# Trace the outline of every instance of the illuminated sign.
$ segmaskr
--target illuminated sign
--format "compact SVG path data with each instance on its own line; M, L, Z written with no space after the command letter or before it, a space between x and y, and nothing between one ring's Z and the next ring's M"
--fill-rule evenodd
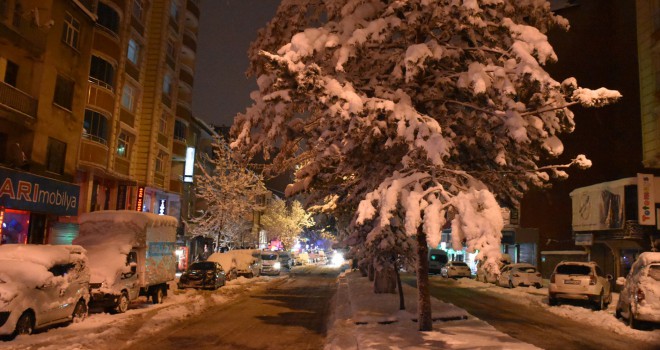
M167 206L167 200L165 199L160 199L159 203L158 212L159 215L164 215L166 214Z
M189 183L193 182L194 165L195 155L195 148L191 147L188 147L186 153L186 157L183 181Z
M144 195L145 188L143 187L139 187L138 189L137 196L137 200L136 211L143 211L143 207Z
M647 174L637 174L638 198L638 205L639 225L655 225L656 223L655 201L654 194L654 176Z
M72 184L26 173L0 168L0 207L47 213L57 215L70 216L74 216L78 214L78 200L80 192L79 186Z

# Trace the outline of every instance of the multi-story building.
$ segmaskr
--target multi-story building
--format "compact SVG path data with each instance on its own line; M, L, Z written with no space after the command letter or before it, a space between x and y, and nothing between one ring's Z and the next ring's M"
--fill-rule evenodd
M142 210L180 217L181 197L183 190L183 170L187 149L196 145L189 126L192 121L191 105L197 32L200 14L198 0L0 0L0 180L4 181L0 189L0 220L12 228L2 231L3 242L68 243L77 233L77 214L90 211L118 209Z
M180 218L181 196L183 189L183 166L188 146L194 147L195 140L188 130L192 120L191 103L199 12L198 0L99 0L96 12L98 19L94 29L87 105L85 112L85 136L82 141L77 179L81 186L81 211L117 209L133 209L171 215Z
M0 182L0 231L3 243L46 243L56 240L57 236L47 234L57 228L63 229L74 221L80 207L79 189L74 182L87 92L87 79L90 63L88 53L91 48L96 16L89 1L0 0Z

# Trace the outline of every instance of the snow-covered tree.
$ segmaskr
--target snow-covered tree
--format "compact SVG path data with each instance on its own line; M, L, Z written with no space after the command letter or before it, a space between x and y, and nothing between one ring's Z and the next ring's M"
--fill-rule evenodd
M528 188L547 186L552 178L566 178L565 168L572 165L586 167L591 164L585 156L577 154L569 164L553 164L552 160L565 150L559 137L576 127L570 106L599 107L617 100L620 93L603 88L592 90L579 87L573 77L558 83L543 69L546 63L558 60L544 33L552 26L569 27L565 19L552 13L546 0L283 0L273 20L261 31L250 52L251 66L249 73L257 75L258 89L251 96L255 103L236 117L232 133L237 137L232 146L273 156L273 166L281 168L302 165L287 193L309 192L316 205L326 208L356 207L356 224L368 224L373 228L363 237L366 244L378 243L378 249L388 249L397 242L392 233L416 237L417 246L417 275L419 294L419 330L431 330L430 299L428 293L428 245L437 247L450 210L453 248L479 251L478 257L493 264L498 257L503 223L499 203L516 203ZM401 227L389 228L395 216L402 217Z
M204 201L206 208L201 215L190 220L191 234L196 236L200 235L215 238L217 246L224 245L232 246L239 243L241 237L250 226L245 223L252 215L254 210L263 210L259 198L264 196L268 193L260 176L251 171L241 159L237 159L222 137L216 137L212 144L212 155L203 155L196 165L200 175L195 175L196 187L196 196Z
M311 214L305 210L299 201L295 200L288 206L284 200L275 197L267 206L261 218L261 224L270 239L278 238L284 246L289 248L293 246L297 237L302 233L304 229L314 225L314 221Z

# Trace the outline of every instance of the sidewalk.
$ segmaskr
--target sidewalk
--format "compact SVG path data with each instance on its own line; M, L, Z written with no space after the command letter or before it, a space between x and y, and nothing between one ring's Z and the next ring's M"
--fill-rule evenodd
M365 277L361 277L359 272L345 271L338 278L338 289L333 301L333 311L329 321L325 350L343 349L472 349L480 348L497 349L539 349L533 345L521 342L501 332L484 322L470 315L466 311L455 306L432 297L432 314L434 321L433 331L421 332L417 330L416 316L417 302L417 290L407 285L403 286L406 310L399 310L399 294L374 294L371 282Z

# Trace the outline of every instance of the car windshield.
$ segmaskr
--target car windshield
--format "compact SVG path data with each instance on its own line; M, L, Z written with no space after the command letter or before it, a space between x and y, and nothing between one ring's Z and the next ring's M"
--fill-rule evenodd
M467 264L463 262L453 262L453 264L452 262L453 266L467 266Z
M648 276L652 278L657 281L660 281L660 264L654 264L649 267Z
M557 266L556 272L557 274L578 275L590 275L591 273L591 269L589 266L583 265L577 265L563 264L565 265L561 265Z
M278 257L278 255L276 254L262 254L261 257L262 260L276 260Z
M533 267L521 267L517 268L517 271L524 273L535 273L536 271L537 270Z
M193 263L190 267L190 270L211 270L215 268L215 264L213 262L209 262L208 261L204 262L197 262Z

